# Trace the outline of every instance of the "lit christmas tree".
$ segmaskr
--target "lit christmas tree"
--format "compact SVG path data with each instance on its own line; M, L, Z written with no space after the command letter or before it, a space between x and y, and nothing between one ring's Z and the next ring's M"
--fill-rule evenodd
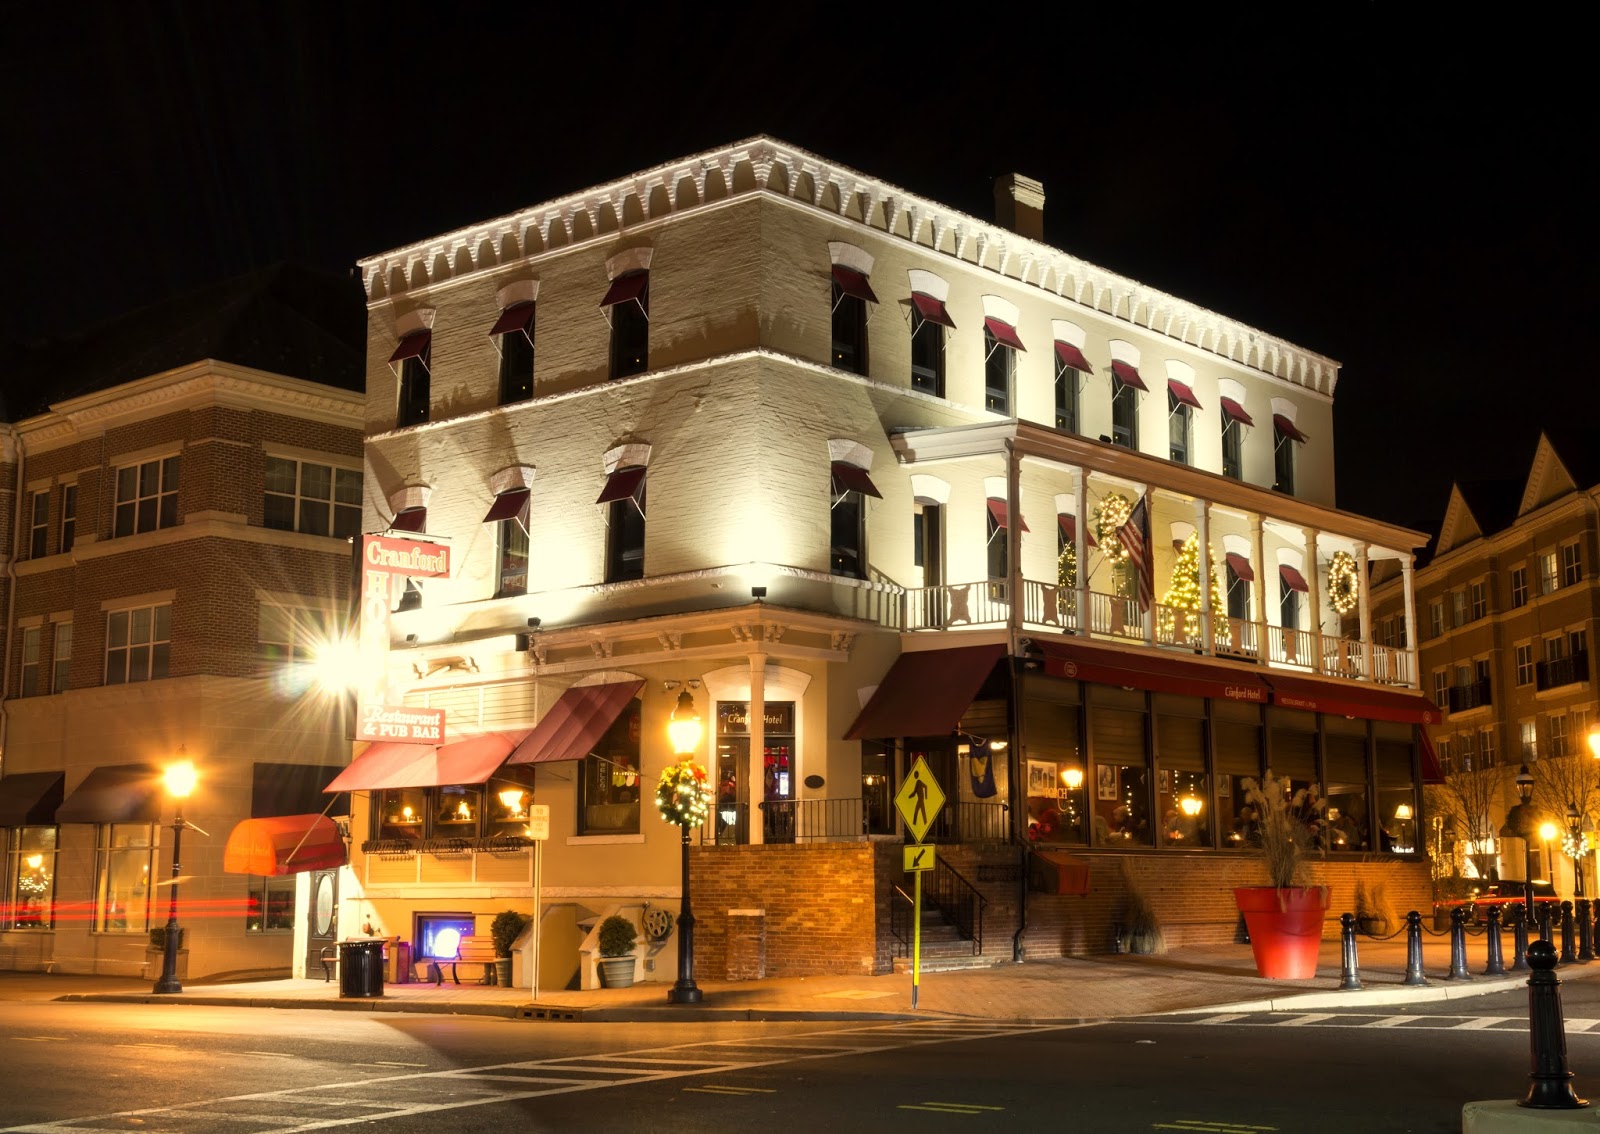
M1061 552L1058 556L1058 577L1057 606L1060 614L1071 616L1076 610L1077 565L1075 541L1068 540L1063 543Z
M1158 625L1162 636L1169 640L1190 640L1199 638L1201 595L1198 549L1198 533L1191 533L1182 545L1173 572L1171 584L1162 596ZM1214 551L1210 557L1211 575L1211 606L1214 612L1217 608L1217 599L1225 593L1218 566L1219 558ZM1174 635L1175 609L1196 612L1185 616L1181 633Z

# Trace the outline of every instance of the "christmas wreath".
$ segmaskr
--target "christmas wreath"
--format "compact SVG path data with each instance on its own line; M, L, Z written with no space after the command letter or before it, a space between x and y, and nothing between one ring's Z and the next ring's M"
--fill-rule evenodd
M1328 572L1329 600L1338 614L1346 614L1357 606L1359 594L1359 580L1356 560L1348 552L1339 551L1332 556Z
M664 821L684 827L701 825L709 815L712 799L706 769L686 756L677 763L667 766L662 772L656 791L657 807Z
M1128 555L1118 536L1120 529L1126 525L1131 515L1133 505L1125 495L1114 493L1107 496L1094 508L1093 515L1094 532L1099 551L1111 564L1120 564Z

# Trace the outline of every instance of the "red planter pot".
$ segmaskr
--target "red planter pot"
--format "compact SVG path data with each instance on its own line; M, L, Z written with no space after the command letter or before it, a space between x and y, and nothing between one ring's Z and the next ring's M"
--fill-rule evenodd
M1303 888L1239 887L1234 890L1237 907L1245 918L1259 975L1271 979L1309 979L1315 976L1319 950L1328 901L1328 888L1322 885Z

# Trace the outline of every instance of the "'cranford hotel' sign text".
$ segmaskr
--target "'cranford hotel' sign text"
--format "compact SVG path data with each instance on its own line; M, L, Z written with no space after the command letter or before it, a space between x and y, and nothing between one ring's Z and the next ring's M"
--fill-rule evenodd
M387 683L387 657L389 642L389 618L396 593L406 577L448 577L450 550L447 545L421 540L366 535L362 538L360 668L358 691L357 740L442 744L444 740L444 709L416 709L395 704Z

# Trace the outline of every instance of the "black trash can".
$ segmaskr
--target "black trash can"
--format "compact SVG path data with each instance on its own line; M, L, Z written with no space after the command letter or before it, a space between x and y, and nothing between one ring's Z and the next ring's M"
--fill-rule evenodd
M340 958L340 998L361 997L381 997L383 993L383 940L341 942L339 946Z

